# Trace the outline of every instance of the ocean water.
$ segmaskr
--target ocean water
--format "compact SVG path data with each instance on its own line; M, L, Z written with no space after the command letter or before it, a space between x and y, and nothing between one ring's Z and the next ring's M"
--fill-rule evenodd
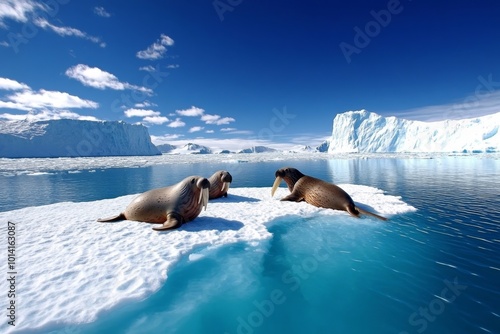
M281 217L267 224L271 239L255 243L237 243L209 249L199 249L181 258L169 272L166 282L160 290L142 300L130 300L101 313L93 323L52 326L48 332L71 333L393 333L500 333L500 156L491 155L418 157L414 156L374 156L346 156L339 158L296 159L289 157L259 161L232 159L159 164L130 168L120 167L76 168L52 167L20 173L0 169L0 211L66 201L81 202L132 194L173 183L187 175L195 174L207 176L217 169L227 169L233 176L233 187L270 187L274 179L274 170L284 166L293 166L305 173L336 183L360 184L383 189L387 194L399 196L418 211L395 216L385 224L371 224L369 220L358 220L347 217L340 222L327 216L309 217Z

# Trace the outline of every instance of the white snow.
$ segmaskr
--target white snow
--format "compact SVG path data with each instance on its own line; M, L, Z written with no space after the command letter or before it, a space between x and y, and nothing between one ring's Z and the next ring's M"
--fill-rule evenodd
M188 256L192 262L204 256L199 251L200 246L212 247L242 241L254 244L271 236L265 225L278 217L291 216L312 217L321 215L331 217L331 224L367 224L375 227L392 223L369 218L358 219L351 217L345 212L317 208L305 203L282 202L278 200L288 193L287 188L279 188L274 198L270 196L271 188L261 188L230 188L229 197L209 202L208 207L198 218L176 230L161 232L153 231L151 224L128 221L109 223L99 223L94 220L100 217L110 216L123 210L136 195L90 202L72 203L66 202L5 212L0 213L3 235L7 236L7 221L15 222L16 226L16 265L17 277L16 304L18 308L16 330L34 329L57 323L64 324L87 323L95 320L99 312L117 305L144 298L158 290L166 280L171 266L182 256ZM345 184L340 186L350 194L355 201L369 206L382 215L389 216L416 210L398 197L387 195L381 190L366 186ZM15 329L4 321L0 325L0 331L7 332ZM7 281L3 278L0 282L0 291L8 291ZM2 298L1 307L5 311L8 298ZM7 261L3 261L2 272L7 273ZM3 254L7 254L7 247L4 241Z
M334 118L332 136L329 143L328 153L367 152L495 152L500 151L500 136L498 132L500 125L500 112L495 114L470 119L450 120L431 122L414 121L392 117L384 117L372 112L362 111L351 111L339 114Z
M89 121L65 119L32 122L28 121L0 121L0 157L13 158L26 157L69 157L102 156L145 155L160 155L159 151L152 143L147 128L141 125L134 125L119 121Z

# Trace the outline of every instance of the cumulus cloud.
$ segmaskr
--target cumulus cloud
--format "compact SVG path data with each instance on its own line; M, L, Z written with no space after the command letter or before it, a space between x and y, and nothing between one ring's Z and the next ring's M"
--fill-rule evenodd
M169 141L176 140L184 136L180 134L163 134L165 135L158 136L152 135L150 136L153 143L153 144L158 145L165 144L169 142Z
M159 116L161 112L153 111L154 110L140 109L131 108L124 111L125 116L129 118L134 117L146 117Z
M145 100L145 101L138 103L134 104L134 107L139 108L144 108L153 106L157 106L157 105L149 101Z
M108 72L102 70L96 67L89 67L88 65L78 64L66 70L65 74L69 77L80 81L83 85L96 88L103 90L107 88L117 90L123 90L127 89L140 91L150 95L154 92L151 89L144 87L133 85L126 82L122 82L114 75Z
M183 127L187 124L180 119L182 118L175 118L177 119L169 124L168 123L168 127L174 128Z
M174 40L165 34L161 34L160 38L156 42L149 46L146 50L139 51L135 54L139 59L154 60L158 59L163 58L167 50L167 46L171 46L174 44Z
M193 126L195 127L191 127L188 131L190 133L198 132L203 130L204 128L205 127L197 126Z
M46 10L46 8L41 4L35 1L29 0L3 0L0 4L0 27L6 27L6 24L4 22L5 19L10 19L17 22L26 23L31 15L37 10Z
M60 36L64 37L67 36L73 36L85 39L100 45L101 47L105 47L106 45L100 38L92 36L78 29L70 27L62 27L56 26L48 22L48 20L41 17L37 17L33 22L34 24L43 29L47 30L47 29L51 30Z
M148 66L144 66L139 68L139 70L144 71L151 72L155 72L156 70L153 66L149 65Z
M21 92L15 92L14 94L6 96L7 100L0 100L0 108L5 108L29 111L35 109L53 109L76 108L89 108L96 109L99 105L94 101L82 99L81 98L64 92L54 91L49 91L42 89L38 91L25 90Z
M14 80L0 77L0 90L29 90L30 88L29 86L23 83L20 83Z
M220 115L216 115L204 114L201 118L201 120L208 124L223 125L228 124L235 121L235 119L231 117L223 117L223 119Z
M151 124L160 125L165 123L169 121L170 120L166 117L162 116L148 116L143 118L143 122Z
M11 121L19 120L38 121L64 119L89 120L87 121L99 121L99 119L93 116L83 115L67 110L42 110L30 112L26 114L14 114L6 113L0 114L0 119Z
M107 12L104 8L105 7L95 7L94 9L94 13L99 16L102 17L107 18L111 17L111 14Z
M192 108L181 110L176 110L176 112L178 115L190 117L194 117L203 115L204 111L205 110L194 106L190 107Z
M209 130L205 131L207 134L211 134L214 133L214 130Z
M167 65L167 68L170 69L174 69L179 68L179 65L177 64L171 64Z

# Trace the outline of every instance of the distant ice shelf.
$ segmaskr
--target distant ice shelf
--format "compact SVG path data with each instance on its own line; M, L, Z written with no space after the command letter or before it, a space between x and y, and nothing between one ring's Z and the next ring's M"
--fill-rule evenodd
M333 121L332 135L328 142L328 153L373 152L449 152L472 153L491 153L500 151L500 136L498 132L500 125L500 112L495 114L470 119L450 120L431 122L414 121L392 117L384 117L372 112L362 111L351 111L336 115Z
M160 151L152 143L147 128L142 125L130 124L119 121L89 121L65 119L53 120L32 122L28 121L0 121L0 157L13 158L26 158L108 156L135 156L160 155Z

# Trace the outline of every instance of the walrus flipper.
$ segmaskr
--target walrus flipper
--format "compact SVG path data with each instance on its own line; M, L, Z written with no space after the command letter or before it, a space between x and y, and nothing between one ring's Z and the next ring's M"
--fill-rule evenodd
M384 221L387 221L388 219L379 215L376 214L362 209L358 207L355 208L360 212L364 214L369 215Z
M292 193L282 198L281 201L286 201L299 202L304 201L304 198L302 196L298 196L297 194Z
M101 218L97 219L97 222L114 222L119 221L126 220L126 219L123 213L120 213L120 214L110 217L105 218Z
M167 220L163 223L163 225L158 227L154 227L153 230L160 231L171 229L178 227L182 225L182 218L178 219L179 218L174 215L168 215L168 216Z

